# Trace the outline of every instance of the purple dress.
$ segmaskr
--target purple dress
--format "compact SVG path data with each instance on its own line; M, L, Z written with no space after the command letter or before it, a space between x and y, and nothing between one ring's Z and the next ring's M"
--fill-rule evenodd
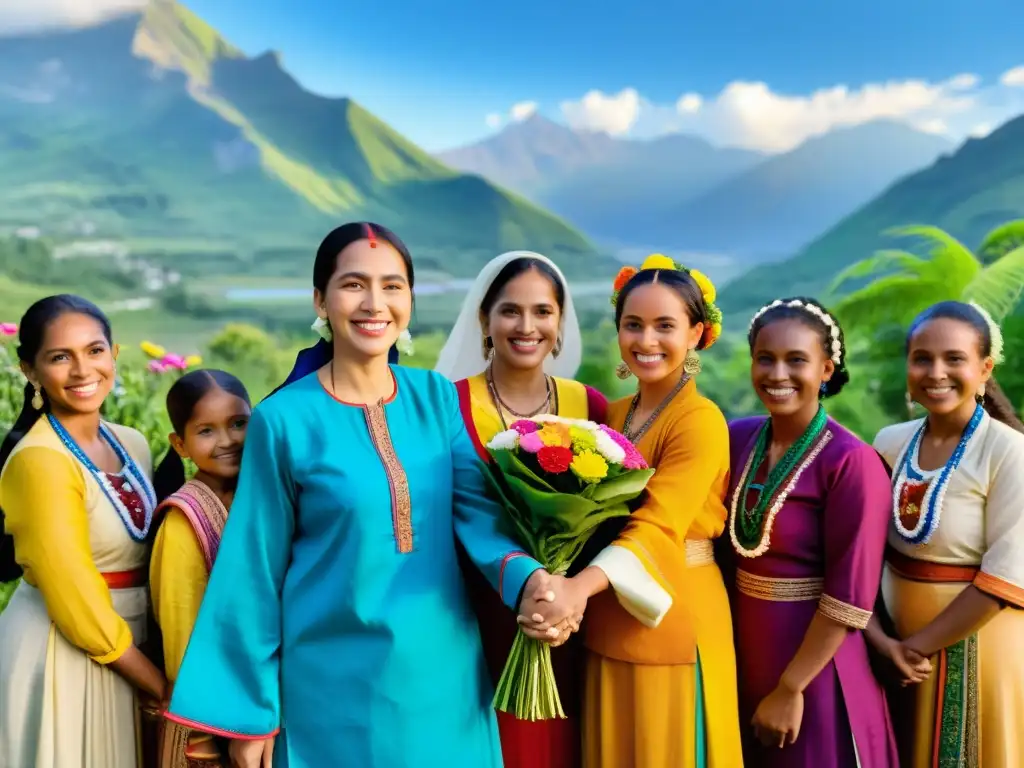
M883 690L873 674L863 633L878 594L891 507L891 491L886 469L873 449L831 419L810 451L770 501L765 524L769 546L755 557L756 544L744 550L735 537L736 514L742 514L742 500L737 499L736 487L742 482L763 416L739 420L730 425L732 479L729 492L733 609L746 768L897 768L898 760L894 735ZM782 748L761 746L750 724L757 706L775 687L799 648L816 610L852 628L836 654L804 692L804 717L796 743ZM767 476L763 465L751 482L763 483ZM770 514L780 497L785 497L774 518ZM756 495L751 491L749 502L753 506Z

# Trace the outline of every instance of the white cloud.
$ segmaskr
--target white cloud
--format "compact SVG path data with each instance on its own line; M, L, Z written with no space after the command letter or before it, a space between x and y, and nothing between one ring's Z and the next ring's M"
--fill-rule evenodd
M495 113L491 113L486 116L485 121L487 126L492 129L497 129L502 125L503 121L502 115Z
M579 102L562 102L561 107L562 112L570 126L577 129L604 132L616 136L628 133L639 117L641 105L639 93L634 88L627 88L614 95L609 95L597 90L589 91Z
M1004 86L1011 87L1019 87L1024 86L1024 66L1019 66L1009 70L1003 74L1000 81Z
M48 28L75 27L88 26L128 12L138 11L147 4L147 0L0 0L0 35L7 35Z
M703 103L703 99L699 94L693 93L685 93L676 103L676 110L681 114L691 114L699 111Z
M870 83L857 87L839 84L806 94L775 93L765 81L733 81L712 98L686 91L672 104L657 104L645 99L636 89L627 88L614 95L592 89L579 100L562 102L560 110L571 127L605 131L613 135L647 138L677 131L702 136L716 144L745 147L770 152L788 151L809 138L837 129L885 119L897 121L956 140L965 138L981 128L995 126L1024 111L1024 90L1006 87L1024 83L1024 66L1005 72L1000 83L983 83L976 74L960 73L935 83L918 79Z
M983 138L991 133L993 129L993 125L990 123L979 123L971 128L968 135L974 138Z
M520 122L527 119L537 112L539 106L537 102L533 101L524 101L513 105L510 111L510 116L513 121Z

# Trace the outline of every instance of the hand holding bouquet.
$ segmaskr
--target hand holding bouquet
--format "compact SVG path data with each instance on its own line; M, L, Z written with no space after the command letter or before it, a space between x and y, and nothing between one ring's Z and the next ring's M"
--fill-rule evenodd
M487 446L494 462L489 478L524 549L551 573L563 575L603 521L631 514L627 504L641 494L653 472L635 447L620 433L590 421L544 415L514 422L509 429L496 435ZM532 720L565 717L555 682L549 646L518 631L496 691L494 705L500 711L509 712L519 719Z

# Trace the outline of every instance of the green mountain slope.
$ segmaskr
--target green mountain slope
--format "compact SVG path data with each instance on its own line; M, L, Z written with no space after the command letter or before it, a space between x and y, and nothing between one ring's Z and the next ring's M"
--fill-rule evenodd
M346 220L369 217L395 229L436 268L458 275L473 274L483 260L504 249L531 248L561 258L570 273L593 269L598 258L588 240L562 220L507 191L443 165L349 99L321 97L304 90L283 68L273 52L249 59L181 5L169 0L154 0L145 12L87 29L0 40L0 227L39 226L58 239L80 236L123 238L150 252L236 254L240 269L257 260L260 273L292 272L280 254L309 254L326 230ZM210 269L209 258L194 258L195 266Z
M930 224L940 227L970 246L976 246L992 228L1009 220L1024 217L1024 115L1007 123L984 139L969 139L954 155L942 157L928 168L904 178L811 243L798 254L787 261L757 267L723 288L723 308L728 313L749 313L766 301L783 295L820 294L839 270L882 249L896 245L883 234L892 227L913 224Z

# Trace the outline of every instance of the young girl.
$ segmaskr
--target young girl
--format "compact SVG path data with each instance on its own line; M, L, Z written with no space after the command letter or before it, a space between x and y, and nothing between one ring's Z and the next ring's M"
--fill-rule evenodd
M156 537L150 568L150 580L155 616L162 633L165 670L169 683L173 685L194 625L216 554L240 470L241 454L251 410L249 395L239 379L221 370L196 370L181 377L168 391L166 405L174 432L169 437L171 447L154 476L162 517ZM186 768L187 760L217 762L218 756L212 740L201 734L190 734L187 729L167 721L160 744L160 768ZM198 469L193 479L185 483L184 458L192 460Z
M749 331L752 385L770 416L741 419L730 425L732 482L729 497L729 534L736 562L734 603L741 721L745 729L744 757L747 768L856 768L894 768L898 765L894 738L882 688L873 676L863 634L878 592L889 511L889 487L885 467L873 449L827 416L820 401L839 393L848 379L843 333L836 319L814 299L793 298L775 301L756 312Z
M883 589L885 606L894 623L897 637L886 636L877 620L868 626L870 641L896 666L908 684L906 709L911 718L906 729L900 729L902 765L908 768L954 765L1017 768L1024 764L1024 657L1019 650L1024 637L1024 427L992 378L992 370L1002 359L1002 338L997 325L975 305L945 301L926 310L912 323L907 340L907 384L910 397L925 408L927 417L887 427L876 436L875 446L893 468L889 533ZM925 679L913 672L927 656L933 673Z

